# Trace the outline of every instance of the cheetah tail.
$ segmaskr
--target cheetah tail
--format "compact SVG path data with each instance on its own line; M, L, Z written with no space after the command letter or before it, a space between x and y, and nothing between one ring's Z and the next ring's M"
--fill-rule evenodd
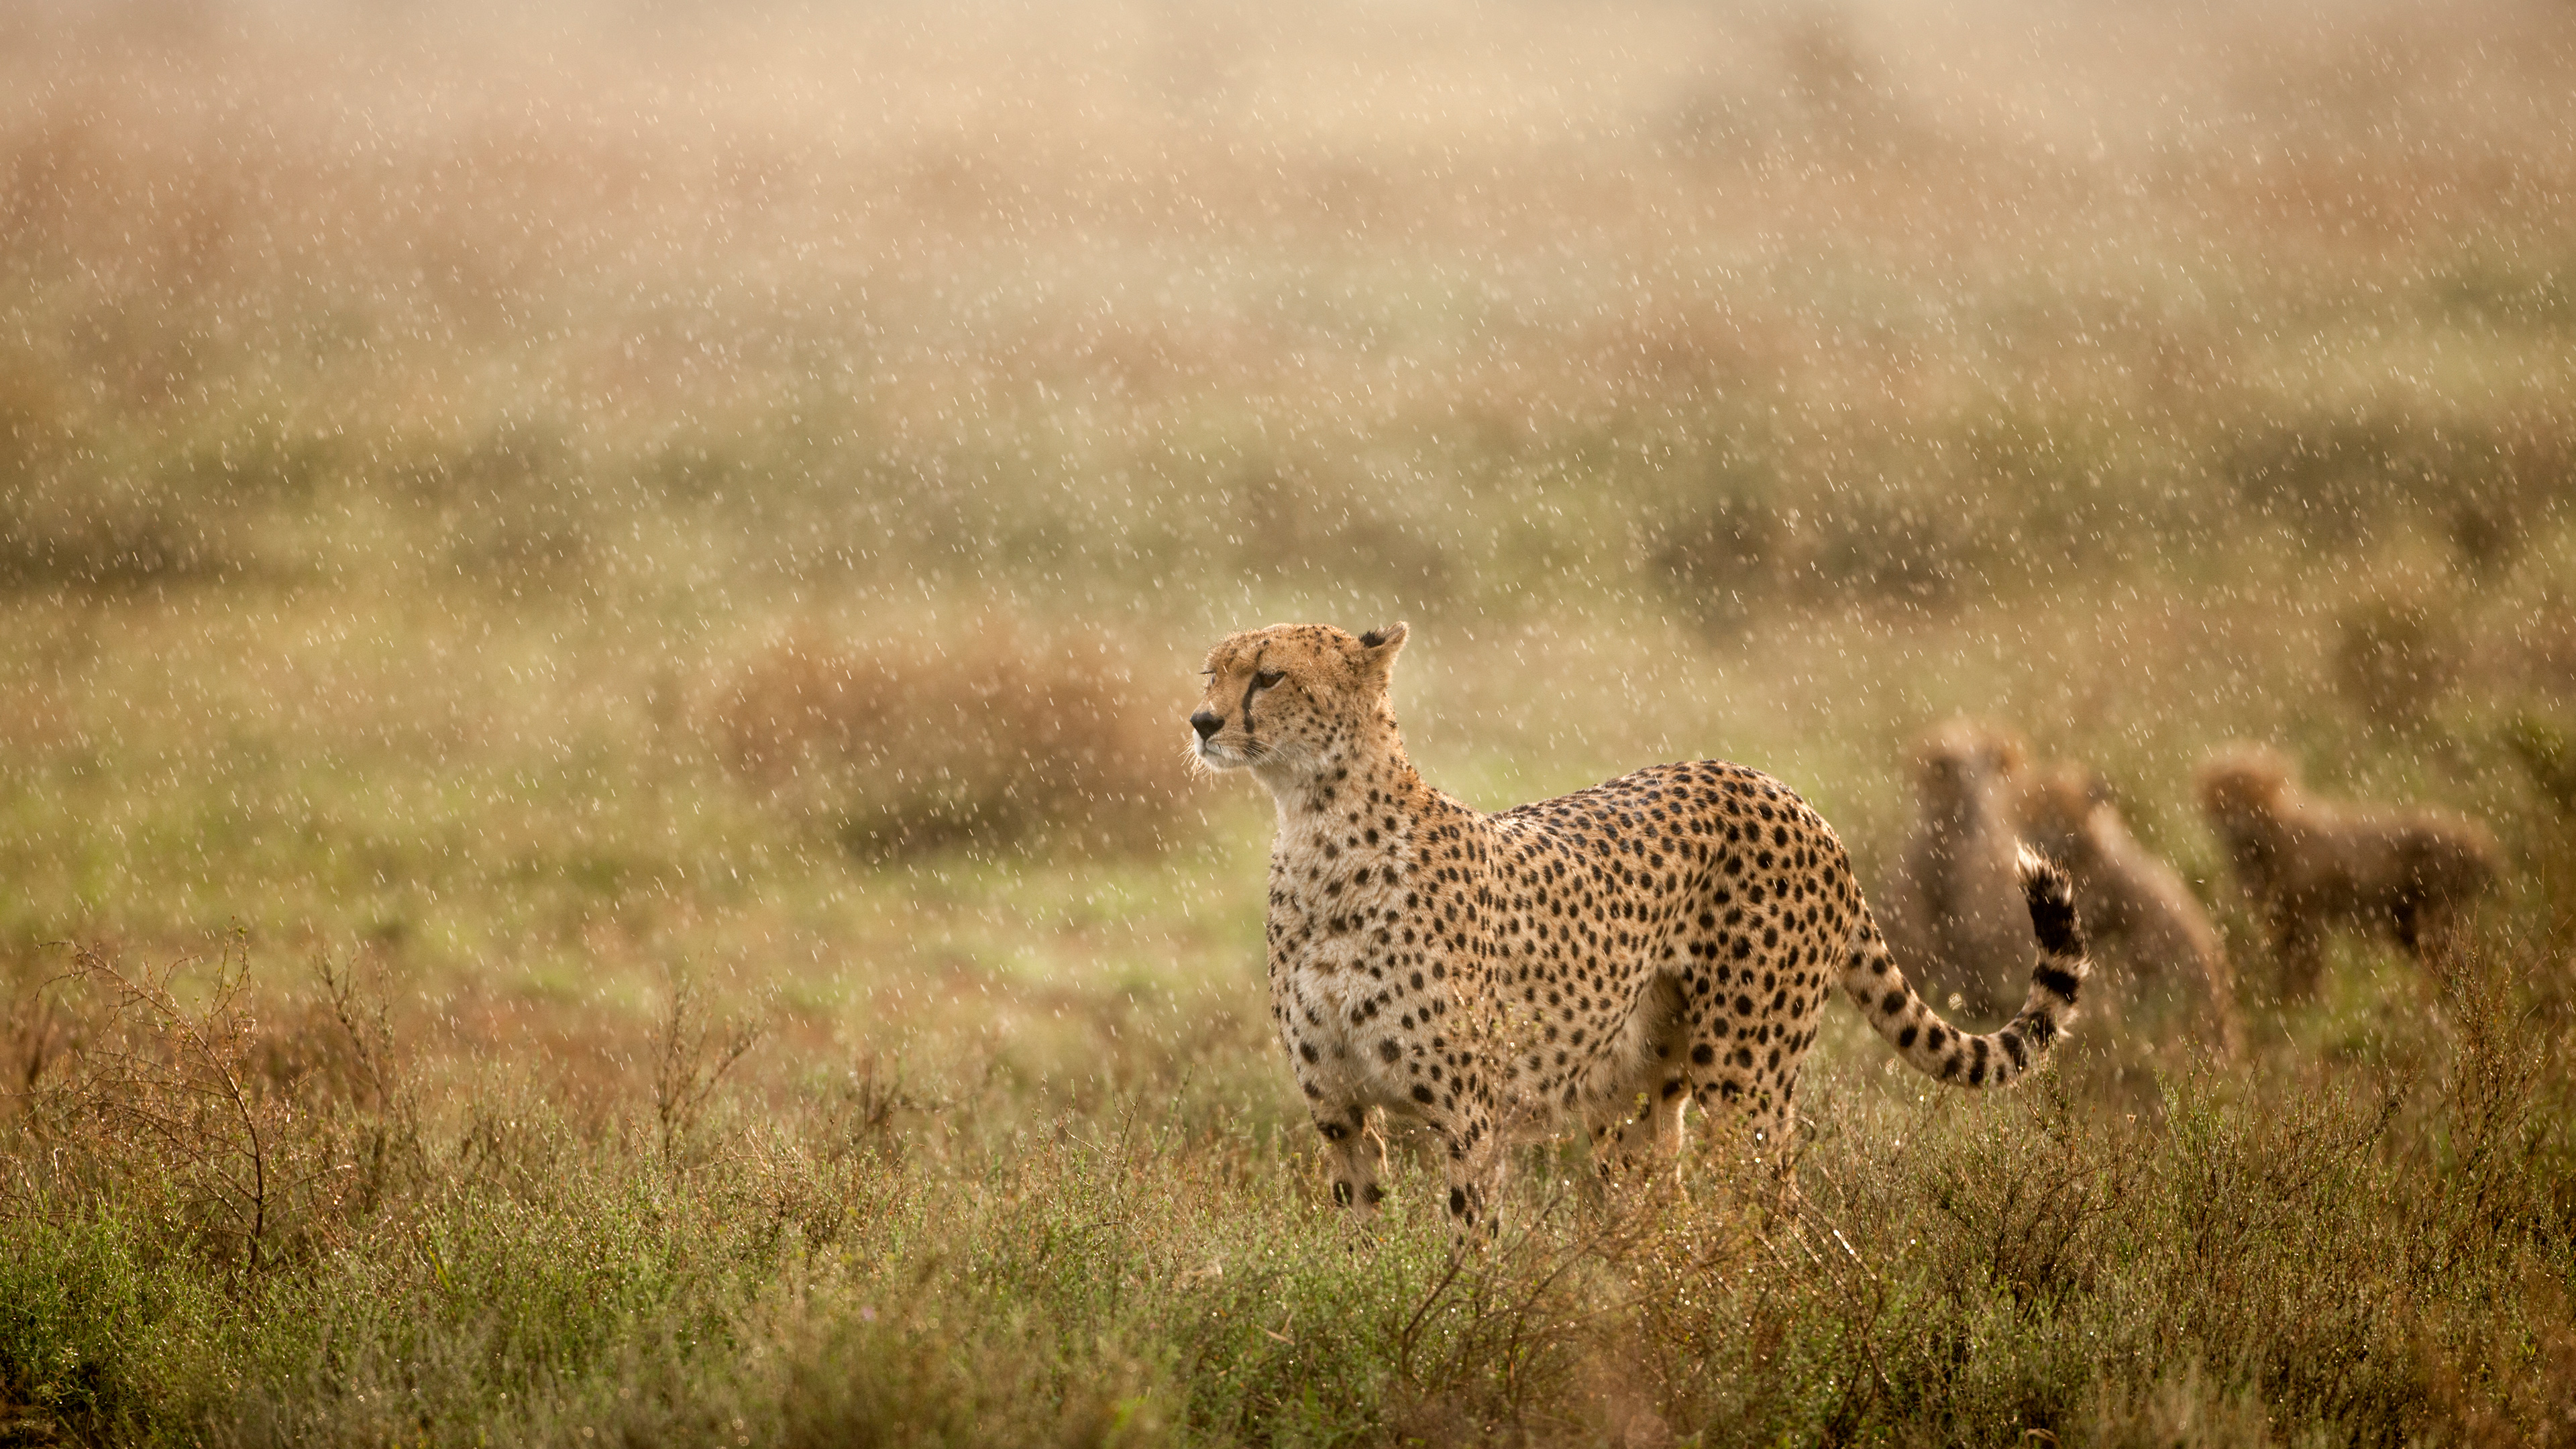
M2040 951L2023 1009L1999 1031L1981 1035L1966 1034L1942 1019L1909 984L1865 910L1844 985L1876 1029L1914 1068L1941 1080L1971 1087L2007 1085L2040 1062L2074 1017L2079 990L2091 967L2065 871L2025 847L2019 855L2018 873Z

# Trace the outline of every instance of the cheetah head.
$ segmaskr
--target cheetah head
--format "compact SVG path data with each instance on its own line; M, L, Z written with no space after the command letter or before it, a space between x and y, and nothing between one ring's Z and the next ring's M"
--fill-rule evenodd
M1917 786L1928 805L1964 816L1968 813L1988 786L2003 783L2023 767L2026 752L2019 738L2012 733L1962 718L1948 723L1928 734L1918 748L1915 764Z
M2047 856L2065 865L2082 852L2098 813L2112 808L2109 784L2099 775L2073 764L2030 772L2022 783L2020 814L2026 837Z
M2275 815L2294 777L2286 760L2276 752L2259 746L2235 746L2213 757L2196 773L2196 792L2204 812L2215 823L2239 828Z
M1387 693L1390 670L1407 634L1404 623L1356 636L1330 625L1281 625L1229 635L1206 656L1204 696L1192 718L1192 757L1204 767L1220 770L1254 768L1265 774L1292 776L1325 760L1337 747L1361 749L1374 729L1394 729Z

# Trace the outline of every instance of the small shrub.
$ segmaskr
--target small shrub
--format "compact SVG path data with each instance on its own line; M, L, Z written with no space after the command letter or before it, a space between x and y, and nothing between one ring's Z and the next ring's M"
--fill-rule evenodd
M58 1181L80 1197L102 1202L173 1201L183 1234L245 1280L255 1280L310 1230L315 1209L338 1187L328 1145L307 1129L291 1083L275 1082L261 1068L273 1058L253 1010L246 954L238 940L226 943L199 983L187 979L200 963L187 959L131 971L101 948L77 951L65 984L93 998L88 1018L57 1070L39 1077L30 1101L32 1135L53 1157Z
M2421 600L2382 597L2347 610L2339 619L2333 678L2339 691L2373 723L2403 731L2417 731L2429 723L2433 710L2458 678L2463 644L2445 618Z
M1794 512L1782 510L1749 488L1723 485L1664 531L1651 547L1649 565L1679 602L1705 623L1739 624L1759 601L1772 597L1780 587L1799 520Z
M2519 716L2504 730L2504 742L2526 770L2539 796L2561 816L2576 815L2576 741L2548 720L2532 715Z
M2420 518L2449 543L2462 568L2480 576L2501 573L2520 557L2536 528L2552 513L2576 454L2576 442L2552 419L2508 416L2488 418L2423 417L2390 408L2357 416L2336 415L2260 425L2239 431L2226 446L2222 466L2239 502L2314 548L2339 549L2369 543L2403 514Z
M661 1157L668 1164L703 1115L718 1085L759 1039L757 1023L697 1020L706 1013L695 982L682 976L673 982L655 1053L654 1096Z
M1955 502L1885 490L1852 491L1813 513L1814 542L1806 571L1818 594L1835 597L1859 596L1929 607L1950 606L1982 583L1978 520L1962 513Z
M2334 417L2269 424L2247 430L2228 445L2224 468L2242 505L2282 525L2302 541L2316 547L2347 547L2374 536L2402 488L2421 472L2420 461L2410 449L2415 434L2402 417L2374 416L2358 419Z
M866 858L959 844L990 850L1043 842L1092 847L1143 848L1164 842L1187 776L1181 750L1187 701L1146 692L1118 647L1095 639L1058 640L1005 621L966 627L944 641L884 639L842 647L809 630L792 633L762 651L721 687L700 713L727 767L786 807L823 819L852 851Z
M1981 584L1985 561L1980 519L1962 514L1956 504L1888 488L1830 491L1802 506L1789 506L1772 490L1745 484L1730 473L1714 489L1657 530L1647 549L1647 566L1669 593L1704 624L1738 624L1762 604L1784 599L1825 605L1854 601L1940 608L1954 604Z

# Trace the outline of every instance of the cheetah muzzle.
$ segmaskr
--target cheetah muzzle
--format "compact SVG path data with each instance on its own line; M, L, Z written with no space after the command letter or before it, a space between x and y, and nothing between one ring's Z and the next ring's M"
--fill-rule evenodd
M2026 854L2018 874L2039 950L2022 1010L1998 1032L1968 1035L1935 1015L1892 960L1834 831L1785 785L1741 766L1709 761L1654 766L1579 792L1486 815L1428 786L1408 761L1388 692L1405 625L1357 635L1324 625L1283 625L1231 635L1210 651L1191 751L1208 768L1251 770L1274 794L1278 822L1269 875L1267 957L1273 1016L1324 1145L1334 1199L1364 1217L1380 1202L1384 1144L1371 1115L1379 1110L1420 1121L1446 1145L1448 1213L1462 1234L1488 1218L1510 1142L1543 1135L1569 1114L1582 1117L1604 1172L1673 1160L1686 1107L1739 1114L1755 1159L1786 1180L1793 1174L1794 1090L1829 988L1837 982L1908 1064L1967 1088L2007 1085L2033 1068L2065 1031L2089 964L2064 873Z

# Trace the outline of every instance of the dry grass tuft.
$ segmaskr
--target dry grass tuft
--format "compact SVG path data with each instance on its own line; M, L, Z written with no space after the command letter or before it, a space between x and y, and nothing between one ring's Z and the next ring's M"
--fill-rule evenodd
M86 999L79 1026L51 1072L39 1057L31 1072L29 1125L36 1139L70 1166L68 1177L88 1193L163 1205L240 1280L257 1280L333 1194L335 1166L297 1126L296 1082L262 1070L276 1061L252 1008L246 950L238 938L225 943L211 963L186 959L130 971L100 947L78 949L61 984Z

